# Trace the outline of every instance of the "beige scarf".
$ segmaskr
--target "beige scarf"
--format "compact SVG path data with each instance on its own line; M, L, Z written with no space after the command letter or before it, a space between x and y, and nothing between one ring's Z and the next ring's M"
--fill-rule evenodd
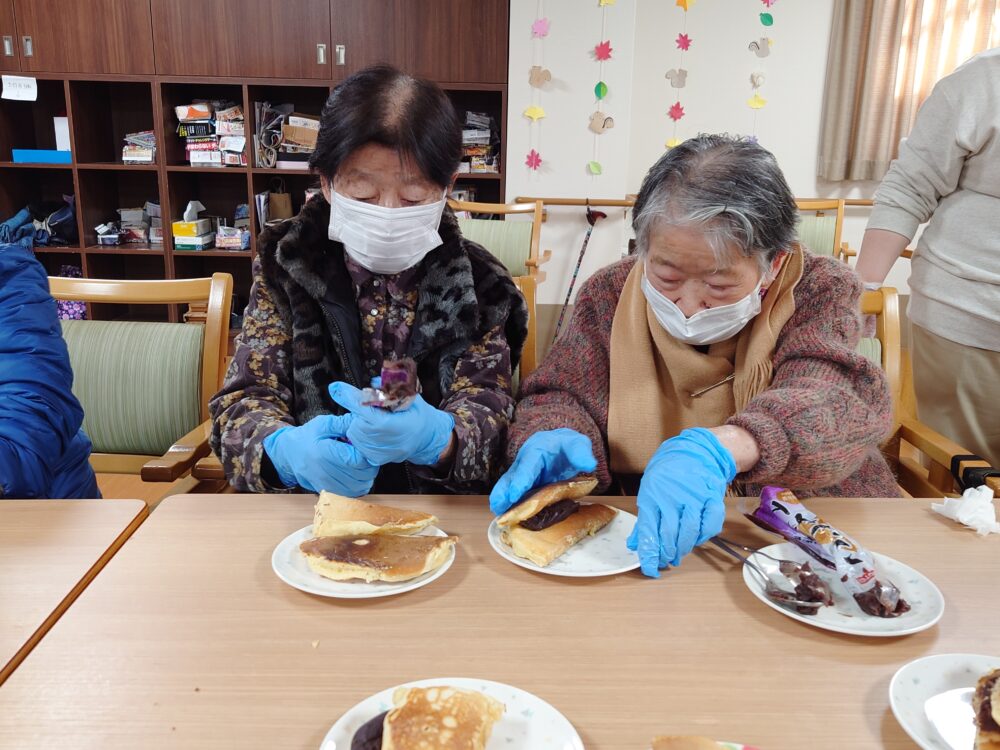
M670 336L656 318L641 289L643 261L637 261L628 276L615 312L611 333L608 432L611 471L624 474L641 474L660 443L689 427L717 427L746 407L747 403L771 384L773 355L778 335L796 310L793 291L803 272L803 251L797 244L786 258L776 278L763 298L760 313L735 337L710 345L706 354Z

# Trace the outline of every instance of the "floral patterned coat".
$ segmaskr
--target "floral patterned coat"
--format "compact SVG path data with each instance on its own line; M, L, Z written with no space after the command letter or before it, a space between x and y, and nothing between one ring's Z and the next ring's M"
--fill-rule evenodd
M263 450L263 439L279 428L303 424L317 415L344 412L328 395L327 386L338 379L364 388L371 373L362 357L360 312L342 244L327 239L330 204L317 195L294 217L261 233L249 304L223 388L209 403L213 422L211 444L234 488L243 492L286 492ZM482 247L462 238L454 215L446 209L439 230L443 244L428 254L419 267L417 311L408 344L408 354L417 362L423 397L432 405L450 412L456 418L456 448L451 466L424 467L392 464L382 467L372 492L443 492L483 493L500 471L507 426L513 414L511 375L527 333L527 309L506 268Z

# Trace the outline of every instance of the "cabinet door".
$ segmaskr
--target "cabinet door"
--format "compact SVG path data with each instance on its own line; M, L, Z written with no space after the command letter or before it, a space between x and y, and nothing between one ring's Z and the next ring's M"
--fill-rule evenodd
M23 70L42 72L74 72L120 74L153 74L153 50L149 0L14 0L15 15ZM29 51L21 39L26 36L31 38Z
M401 17L402 42L406 71L442 82L505 83L507 79L508 24L508 0L396 0Z
M151 0L153 23L155 29L156 73L163 75L197 75L225 77L327 79L332 77L332 49L330 45L330 0ZM321 53L317 45L326 45L325 51Z
M0 0L0 71L8 71L15 72L20 71L19 46L20 42L15 26L12 0Z
M405 67L405 60L399 45L400 34L398 27L399 14L395 11L396 0L332 0L333 49L331 55L334 79L340 80L368 66L380 63L386 63L401 67ZM343 65L341 62L339 47L343 47Z

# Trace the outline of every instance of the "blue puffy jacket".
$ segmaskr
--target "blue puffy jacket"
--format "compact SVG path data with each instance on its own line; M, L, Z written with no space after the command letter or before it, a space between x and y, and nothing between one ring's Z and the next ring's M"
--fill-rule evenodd
M3 244L0 248L0 498L100 498L94 473L89 464L91 444L82 429L83 409L71 390L73 378L67 347L62 337L54 299L50 296L45 268L34 258L32 251L19 245Z

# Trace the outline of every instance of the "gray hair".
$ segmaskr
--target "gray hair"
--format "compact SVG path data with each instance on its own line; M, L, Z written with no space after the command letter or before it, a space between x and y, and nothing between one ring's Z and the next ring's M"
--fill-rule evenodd
M744 257L755 257L764 274L778 253L788 250L795 241L798 212L791 192L773 154L750 140L723 135L701 134L669 150L654 164L645 177L634 208L633 224L638 252L644 255L648 249L649 234L653 226L674 226L700 229L712 248L719 268L732 262L733 246Z

